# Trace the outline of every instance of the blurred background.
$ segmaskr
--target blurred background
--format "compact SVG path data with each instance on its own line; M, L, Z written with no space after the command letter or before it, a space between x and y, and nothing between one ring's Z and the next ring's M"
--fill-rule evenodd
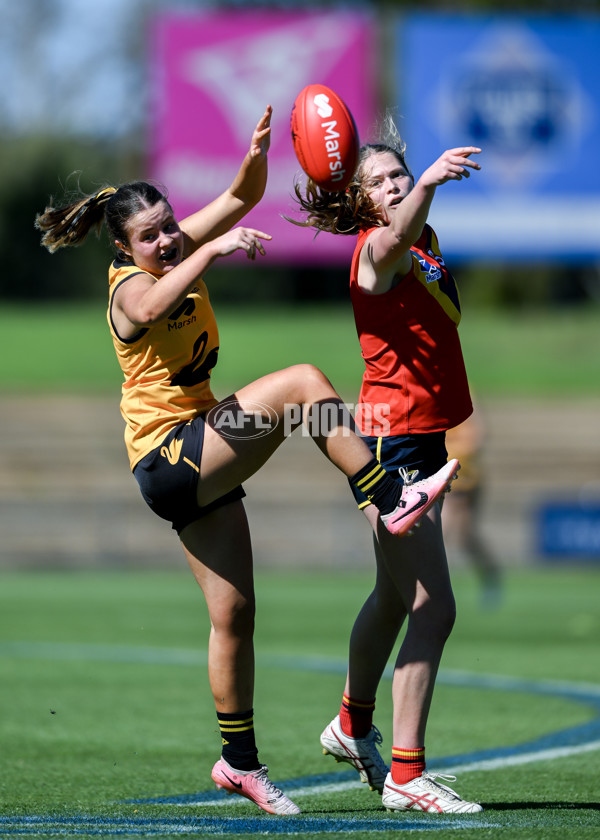
M282 215L293 215L292 182L302 177L290 143L289 118L295 96L307 83L322 82L338 91L354 113L361 140L375 140L382 115L390 108L408 145L407 158L416 177L447 148L470 143L483 147L478 177L439 189L430 218L463 297L462 341L477 407L477 423L448 445L466 466L448 505L448 546L453 564L470 566L488 584L503 568L540 564L600 564L600 64L600 7L592 0L511 4L481 0L459 3L356 2L184 2L180 0L0 0L0 125L2 271L0 278L2 433L0 441L0 565L6 568L162 566L182 562L176 538L145 507L127 465L118 406L120 378L105 321L106 280L110 246L104 233L81 248L50 255L42 249L32 223L52 195L59 203L68 193L145 177L163 183L180 218L211 200L231 182L266 103L274 107L269 186L247 222L274 235L266 258L252 265L234 257L211 269L207 279L222 334L221 358L212 380L218 397L270 370L303 360L319 364L350 403L357 399L362 372L347 290L351 242L295 228ZM371 565L370 534L342 479L298 432L247 487L257 566L364 567Z

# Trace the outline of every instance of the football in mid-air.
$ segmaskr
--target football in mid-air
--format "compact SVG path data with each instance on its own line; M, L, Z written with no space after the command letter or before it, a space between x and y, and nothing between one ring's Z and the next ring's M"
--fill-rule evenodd
M304 88L296 97L291 116L291 132L295 154L304 172L323 190L333 192L344 190L352 178L358 162L359 146L358 132L352 115L343 101L332 89L320 84L311 84Z

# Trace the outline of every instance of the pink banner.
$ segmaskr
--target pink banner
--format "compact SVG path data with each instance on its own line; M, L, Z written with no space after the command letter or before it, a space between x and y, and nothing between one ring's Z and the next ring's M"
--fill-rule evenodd
M306 84L321 83L338 92L353 114L361 140L373 123L376 98L374 74L374 21L368 14L353 12L205 12L186 14L167 13L154 20L152 44L153 77L150 136L152 178L167 186L177 217L183 218L211 201L230 184L248 148L253 129L268 103L273 106L272 134L268 188L262 201L243 221L274 236L267 246L268 258L279 263L348 263L355 238L320 234L315 239L313 230L299 228L284 220L282 214L297 215L292 197L294 178L304 177L293 151L289 125L294 98Z

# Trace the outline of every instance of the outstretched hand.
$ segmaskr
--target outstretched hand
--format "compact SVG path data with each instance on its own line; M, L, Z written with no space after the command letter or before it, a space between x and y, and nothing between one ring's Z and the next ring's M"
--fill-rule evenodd
M270 146L271 132L270 122L272 113L272 107L268 105L263 115L259 121L253 133L250 146L250 156L254 158L261 156L266 156Z
M245 251L248 258L254 260L257 252L264 256L266 252L260 239L268 240L272 239L271 235L255 229L243 227L239 227L231 230L214 241L219 245L219 251L222 256L230 254L239 249Z
M435 163L430 166L423 174L420 179L426 186L437 186L445 183L450 180L461 180L470 177L469 169L480 170L481 166L476 162L469 159L472 154L478 154L482 151L479 147L462 147L446 150Z

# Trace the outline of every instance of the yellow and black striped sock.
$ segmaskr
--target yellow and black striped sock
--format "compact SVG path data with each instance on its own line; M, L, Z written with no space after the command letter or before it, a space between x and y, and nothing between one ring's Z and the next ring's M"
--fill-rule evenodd
M253 718L253 709L244 712L234 713L223 713L217 712L217 716L222 740L222 756L231 767L240 770L254 770L259 768L258 753L256 745Z
M425 748L405 749L393 746L392 749L392 762L391 771L393 781L397 784L405 784L421 775L425 770Z
M340 722L342 730L345 734L353 738L365 738L371 731L375 706L375 700L367 701L358 700L349 696L344 693L340 710Z
M375 457L369 463L350 478L350 483L363 493L378 509L381 514L389 514L397 507L402 491L402 486L399 482L394 480Z

